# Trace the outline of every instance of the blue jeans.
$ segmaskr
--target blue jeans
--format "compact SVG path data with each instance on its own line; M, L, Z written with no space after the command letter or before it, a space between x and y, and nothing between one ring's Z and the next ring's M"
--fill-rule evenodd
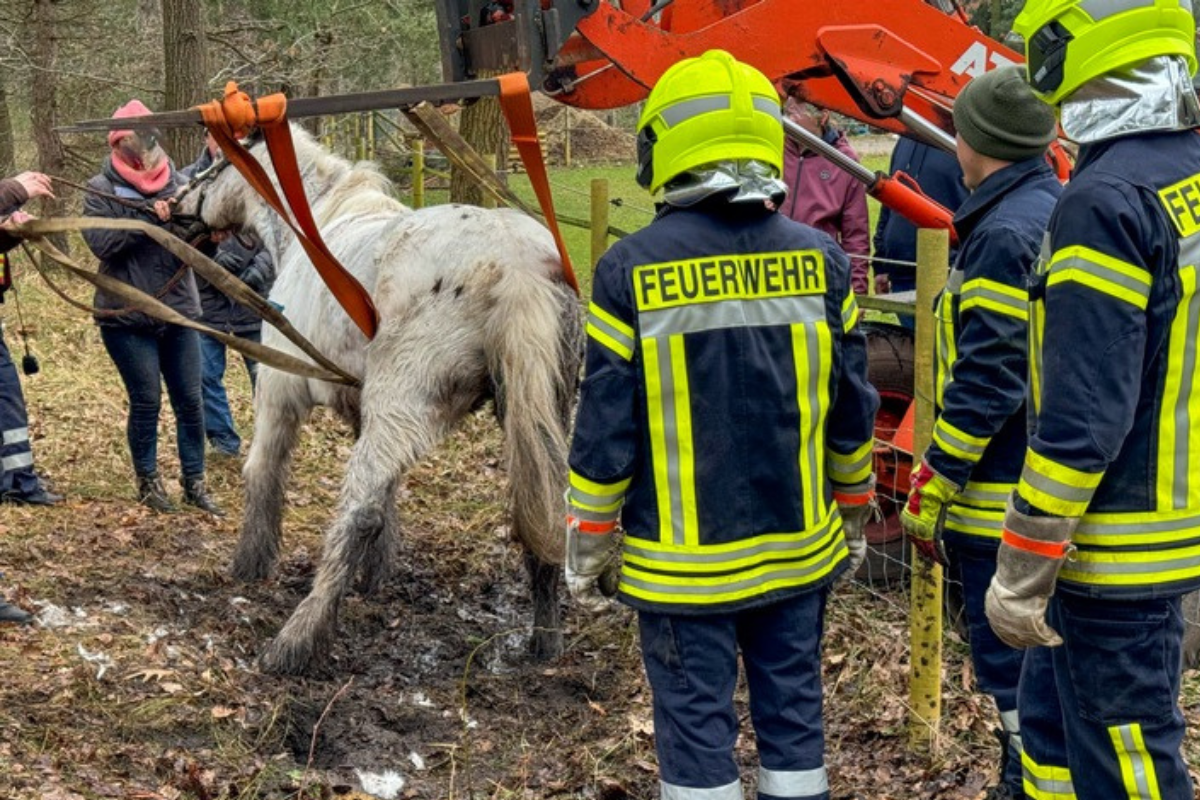
M1027 650L1021 675L1018 702L1024 751L1026 793L1033 797L1071 795L1081 800L1106 800L1129 797L1152 797L1164 800L1193 800L1193 787L1180 751L1186 725L1177 701L1181 685L1183 621L1180 597L1137 600L1087 598L1060 591L1051 598L1046 620L1064 639L1062 646Z
M163 381L175 416L179 457L183 477L201 477L205 471L203 410L201 396L199 335L196 331L171 325L151 330L100 326L102 340L124 383L129 400L127 436L135 473L141 477L157 473L157 441Z
M241 440L234 424L224 383L227 362L226 358L227 348L224 343L208 335L200 335L200 345L202 360L202 389L206 437L216 449L236 454L241 448ZM253 390L256 380L257 362L247 357L243 357ZM261 330L238 335L252 342L261 342Z
M739 727L733 697L738 675L738 650L742 653L760 762L758 800L826 800L829 796L824 760L820 649L827 589L820 589L768 605L734 613L695 615L638 612L642 654L653 697L655 736L662 783L684 797L684 788L703 789L710 800L742 799L733 750Z

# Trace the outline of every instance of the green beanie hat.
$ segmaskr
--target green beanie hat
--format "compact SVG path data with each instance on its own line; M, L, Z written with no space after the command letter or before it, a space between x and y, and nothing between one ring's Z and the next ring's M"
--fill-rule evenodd
M958 133L968 145L980 154L1004 161L1015 162L1039 156L1056 137L1057 123L1053 108L1036 97L1026 82L1024 66L1013 65L997 68L973 79L964 87L954 102L953 119Z

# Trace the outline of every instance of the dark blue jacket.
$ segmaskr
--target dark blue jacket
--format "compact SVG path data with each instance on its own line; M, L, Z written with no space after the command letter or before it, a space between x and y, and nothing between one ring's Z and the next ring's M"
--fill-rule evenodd
M1075 171L1051 219L1047 252L1031 291L1031 392L1036 416L1018 492L1019 509L1082 520L1072 538L1077 550L1059 575L1059 590L1109 596L1146 597L1179 594L1200 587L1200 386L1197 351L1200 341L1200 299L1196 296L1200 246L1200 135L1188 131L1130 136L1082 147Z
M926 458L932 468L963 489L947 511L946 537L969 536L971 541L998 547L1006 502L1020 476L1026 445L1028 282L1034 268L1049 219L1062 188L1050 167L1041 157L1010 165L988 176L960 208L953 223L962 243L937 307L935 398L938 416Z
M582 521L605 523L620 517L625 533L621 599L637 608L705 614L766 603L828 584L844 569L847 551L831 486L864 482L871 474L874 415L879 399L866 380L865 339L857 325L858 309L849 286L849 261L829 236L759 207L747 209L718 202L717 206L663 212L650 226L614 244L597 266L589 318L586 369L571 450L570 512Z
M888 172L903 171L918 182L923 192L953 212L970 196L963 182L962 170L955 156L930 145L900 136L893 150ZM884 206L880 211L873 240L873 249L875 257L913 262L916 258L916 227L901 215ZM874 266L877 274L914 271L914 267L879 263Z

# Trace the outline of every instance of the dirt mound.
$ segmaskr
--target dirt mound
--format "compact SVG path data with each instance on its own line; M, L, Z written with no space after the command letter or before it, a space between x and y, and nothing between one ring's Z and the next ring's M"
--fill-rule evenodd
M631 133L608 124L599 113L572 108L540 94L534 96L535 115L543 141L545 157L553 164L565 164L567 140L569 131L570 157L572 163L597 163L630 162L636 159L635 136Z

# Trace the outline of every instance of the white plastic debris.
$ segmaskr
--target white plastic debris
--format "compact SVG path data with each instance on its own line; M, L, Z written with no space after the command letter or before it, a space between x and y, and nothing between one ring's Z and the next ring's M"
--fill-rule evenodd
M387 770L381 773L371 773L356 769L355 771L364 792L382 800L394 800L399 796L405 785L405 780L403 776L392 770Z
M77 652L84 661L97 665L97 669L96 680L102 680L107 670L113 666L113 662L110 656L101 652L92 653L85 649L81 643L77 643Z
M414 751L410 753L409 760L418 771L422 771L426 769L426 763L424 759L421 755Z

